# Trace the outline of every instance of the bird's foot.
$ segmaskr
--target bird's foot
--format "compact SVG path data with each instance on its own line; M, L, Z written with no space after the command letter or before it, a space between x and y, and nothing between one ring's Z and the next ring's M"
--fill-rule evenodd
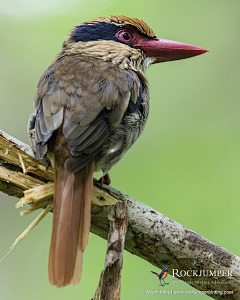
M111 181L109 174L108 173L106 174L99 179L98 182L102 185L103 184L110 185Z

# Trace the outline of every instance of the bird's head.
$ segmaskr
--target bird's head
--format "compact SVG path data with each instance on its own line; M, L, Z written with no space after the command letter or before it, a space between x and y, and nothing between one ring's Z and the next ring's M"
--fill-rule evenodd
M161 269L166 272L170 266L171 265L167 265L163 267L165 268Z
M151 28L143 21L134 18L130 18L123 16L110 16L108 17L101 17L87 22L81 23L74 28L69 34L63 44L63 53L69 52L72 54L79 54L85 56L89 56L97 58L117 64L124 69L130 68L134 70L145 72L146 68L152 63L157 63L187 58L207 52L206 49L178 42L162 39L158 39Z

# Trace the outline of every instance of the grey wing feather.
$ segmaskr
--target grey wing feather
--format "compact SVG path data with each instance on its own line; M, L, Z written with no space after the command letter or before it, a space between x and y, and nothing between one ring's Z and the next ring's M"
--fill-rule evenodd
M108 121L108 116L109 112L102 110L95 120L82 132L78 127L79 136L75 138L71 139L67 138L66 140L68 144L70 152L72 156L66 161L65 165L67 169L71 172L76 172L95 159L95 157L99 152L101 150L101 146L110 134L110 129ZM87 151L90 149L91 146L91 151Z
M103 113L105 112L101 112L97 117L90 125L82 127L79 123L78 128L74 129L74 134L68 135L70 136L65 136L67 139L69 146L74 146L78 145L82 142L91 134L96 130L98 130L99 126L104 122L105 126L108 125L108 121L107 120L108 116ZM78 135L75 134L78 133Z
M52 114L50 117L46 117L44 114L44 118L47 128L53 131L58 129L61 125L63 120L63 107L61 107L61 108L56 114Z
M41 102L36 116L35 127L35 147L36 151L37 159L41 159L46 154L47 150L47 141L51 138L53 131L48 129L45 123L43 109L42 103Z
M73 121L67 118L66 117L64 122L63 129L63 133L66 138L74 140L72 139L74 139L81 135L89 126L85 126L85 127L79 125L81 124L76 123Z
M63 123L63 133L68 144L71 155L65 164L66 168L71 172L76 172L95 159L95 156L101 151L101 147L110 134L121 121L130 101L135 102L138 94L138 77L134 72L130 71L122 70L110 64L94 59L89 63L81 62L77 56L75 62L73 58L66 57L64 62L53 65L47 70L39 81L37 94L35 100L35 107L37 110L37 116L35 125L37 157L40 158L47 152L47 143L55 130L57 130Z
M85 149L83 151L84 154L91 154L93 152L97 151L101 145L102 145L104 140L110 135L110 130L107 128L105 128L98 137L98 139L94 141L95 142L91 144Z
M105 132L107 128L110 134L110 131L107 122L101 122L97 128L92 133L88 133L88 131L85 132L80 136L76 139L72 141L74 141L70 147L70 144L68 140L67 140L71 154L75 156L73 153L74 152L75 153L83 151L86 153L85 150L89 145L93 144L98 140L100 140L100 137L104 131Z
M65 165L66 169L70 172L74 172L74 173L81 169L85 166L93 161L94 161L96 154L97 156L97 151L94 153L93 153L90 155L82 153L77 157L73 157L71 156L66 160Z

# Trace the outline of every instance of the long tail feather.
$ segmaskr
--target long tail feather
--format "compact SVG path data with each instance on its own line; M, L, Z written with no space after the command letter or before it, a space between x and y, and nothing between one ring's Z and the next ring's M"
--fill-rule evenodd
M152 273L157 275L157 273L152 271L151 270Z
M64 168L64 157L58 157L56 152L55 159L55 178L53 226L51 244L50 249L48 270L50 283L58 287L62 287L71 284L76 285L80 282L82 269L82 258L84 249L87 244L91 220L91 200L93 181L93 170L94 162L88 165L76 173L71 173Z

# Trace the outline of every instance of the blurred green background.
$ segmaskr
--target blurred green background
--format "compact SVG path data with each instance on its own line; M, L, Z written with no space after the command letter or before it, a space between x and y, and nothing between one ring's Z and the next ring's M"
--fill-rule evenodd
M26 128L29 115L32 111L34 97L38 80L61 48L62 41L76 23L102 16L121 14L142 19L150 25L158 37L175 40L207 48L210 52L191 59L151 66L147 73L151 86L151 100L150 115L145 131L141 137L120 163L110 171L112 186L137 199L237 255L240 255L239 220L240 196L240 116L239 85L240 61L239 57L240 41L239 23L240 13L240 1L156 0L140 1L54 0L35 1L31 0L2 0L0 4L0 77L0 129L29 144ZM92 234L84 256L83 276L79 286L58 289L49 285L47 272L48 254L50 242L52 216L50 213L0 264L0 300L77 299L91 299L95 291L104 262L106 247L106 241ZM158 271L155 267L137 257L125 252L122 279L121 299L156 299L161 295L142 295L141 290L159 290L158 280L150 271ZM4 256L13 242L36 216L39 212L20 218L19 211L14 208L17 198L9 197L1 193L0 228L0 257ZM173 284L170 276L165 281L172 283L165 289L182 290L193 290L186 284ZM207 299L207 296L161 296L162 299Z

